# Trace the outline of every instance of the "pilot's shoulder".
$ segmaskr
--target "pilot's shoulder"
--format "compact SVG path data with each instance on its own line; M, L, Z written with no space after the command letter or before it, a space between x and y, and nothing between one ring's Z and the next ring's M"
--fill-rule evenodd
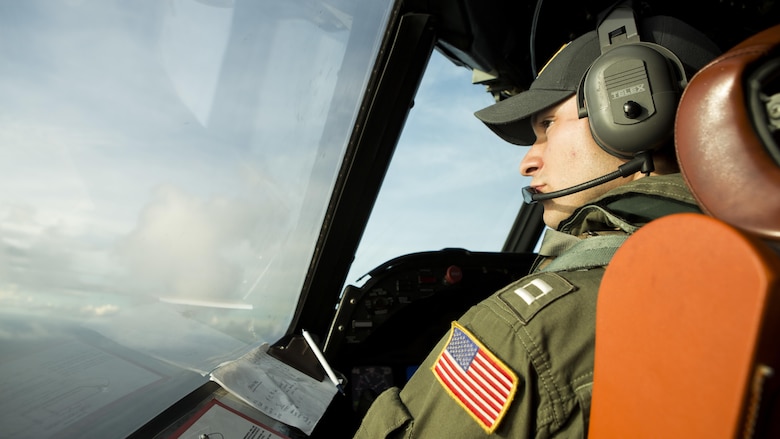
M600 282L604 272L603 266L590 269L560 272L539 272L524 277L508 285L483 302L483 305L510 319L515 319L524 325L530 324L540 313L564 315L576 311L580 313L595 312L596 299Z

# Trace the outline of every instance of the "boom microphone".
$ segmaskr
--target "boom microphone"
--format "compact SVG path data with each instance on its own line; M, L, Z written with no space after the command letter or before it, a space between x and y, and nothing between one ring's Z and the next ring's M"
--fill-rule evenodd
M566 189L545 193L538 193L530 186L524 187L522 190L524 202L528 204L534 204L538 202L565 196L592 188L621 177L627 177L639 171L647 175L654 170L654 166L651 153L652 152L646 151L638 154L631 160L618 167L616 171L589 181L574 186Z

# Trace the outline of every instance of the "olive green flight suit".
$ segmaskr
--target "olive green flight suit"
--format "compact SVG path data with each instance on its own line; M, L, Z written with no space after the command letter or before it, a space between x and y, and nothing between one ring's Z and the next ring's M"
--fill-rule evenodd
M667 214L700 211L679 174L643 178L614 189L593 202L578 209L555 230L548 230L540 250L540 258L531 274L507 286L467 311L433 350L402 390L391 388L382 393L371 406L355 436L356 439L399 438L474 438L487 437L522 438L587 437L593 368L596 298L605 265L623 239L651 220ZM463 388L447 388L437 375L446 348L462 346L448 343L464 335L498 364L497 368L507 372L507 379L512 382L510 391L496 398L501 407L486 421L480 419L480 411L456 396ZM480 381L484 386L493 387L488 381Z

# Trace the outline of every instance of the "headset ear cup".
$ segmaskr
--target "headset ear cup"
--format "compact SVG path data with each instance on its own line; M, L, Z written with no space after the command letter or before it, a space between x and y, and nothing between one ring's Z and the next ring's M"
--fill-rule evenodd
M581 85L582 103L578 110L588 116L591 131L596 142L607 152L620 158L630 158L641 152L657 150L672 138L677 105L686 81L683 65L671 51L657 44L641 42L635 42L614 47L597 58L587 72Z

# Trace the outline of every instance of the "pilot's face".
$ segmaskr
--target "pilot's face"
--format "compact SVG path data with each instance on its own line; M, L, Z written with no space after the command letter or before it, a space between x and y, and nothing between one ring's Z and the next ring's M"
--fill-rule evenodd
M579 120L575 95L567 100L538 113L533 117L532 124L537 138L520 164L521 175L533 177L529 185L538 192L545 193L565 189L615 171L625 161L609 154L596 144L592 137L587 117ZM546 225L552 228L557 228L560 222L570 216L576 208L616 187L631 181L634 177L617 179L590 189L563 197L542 201L544 212L543 218Z

